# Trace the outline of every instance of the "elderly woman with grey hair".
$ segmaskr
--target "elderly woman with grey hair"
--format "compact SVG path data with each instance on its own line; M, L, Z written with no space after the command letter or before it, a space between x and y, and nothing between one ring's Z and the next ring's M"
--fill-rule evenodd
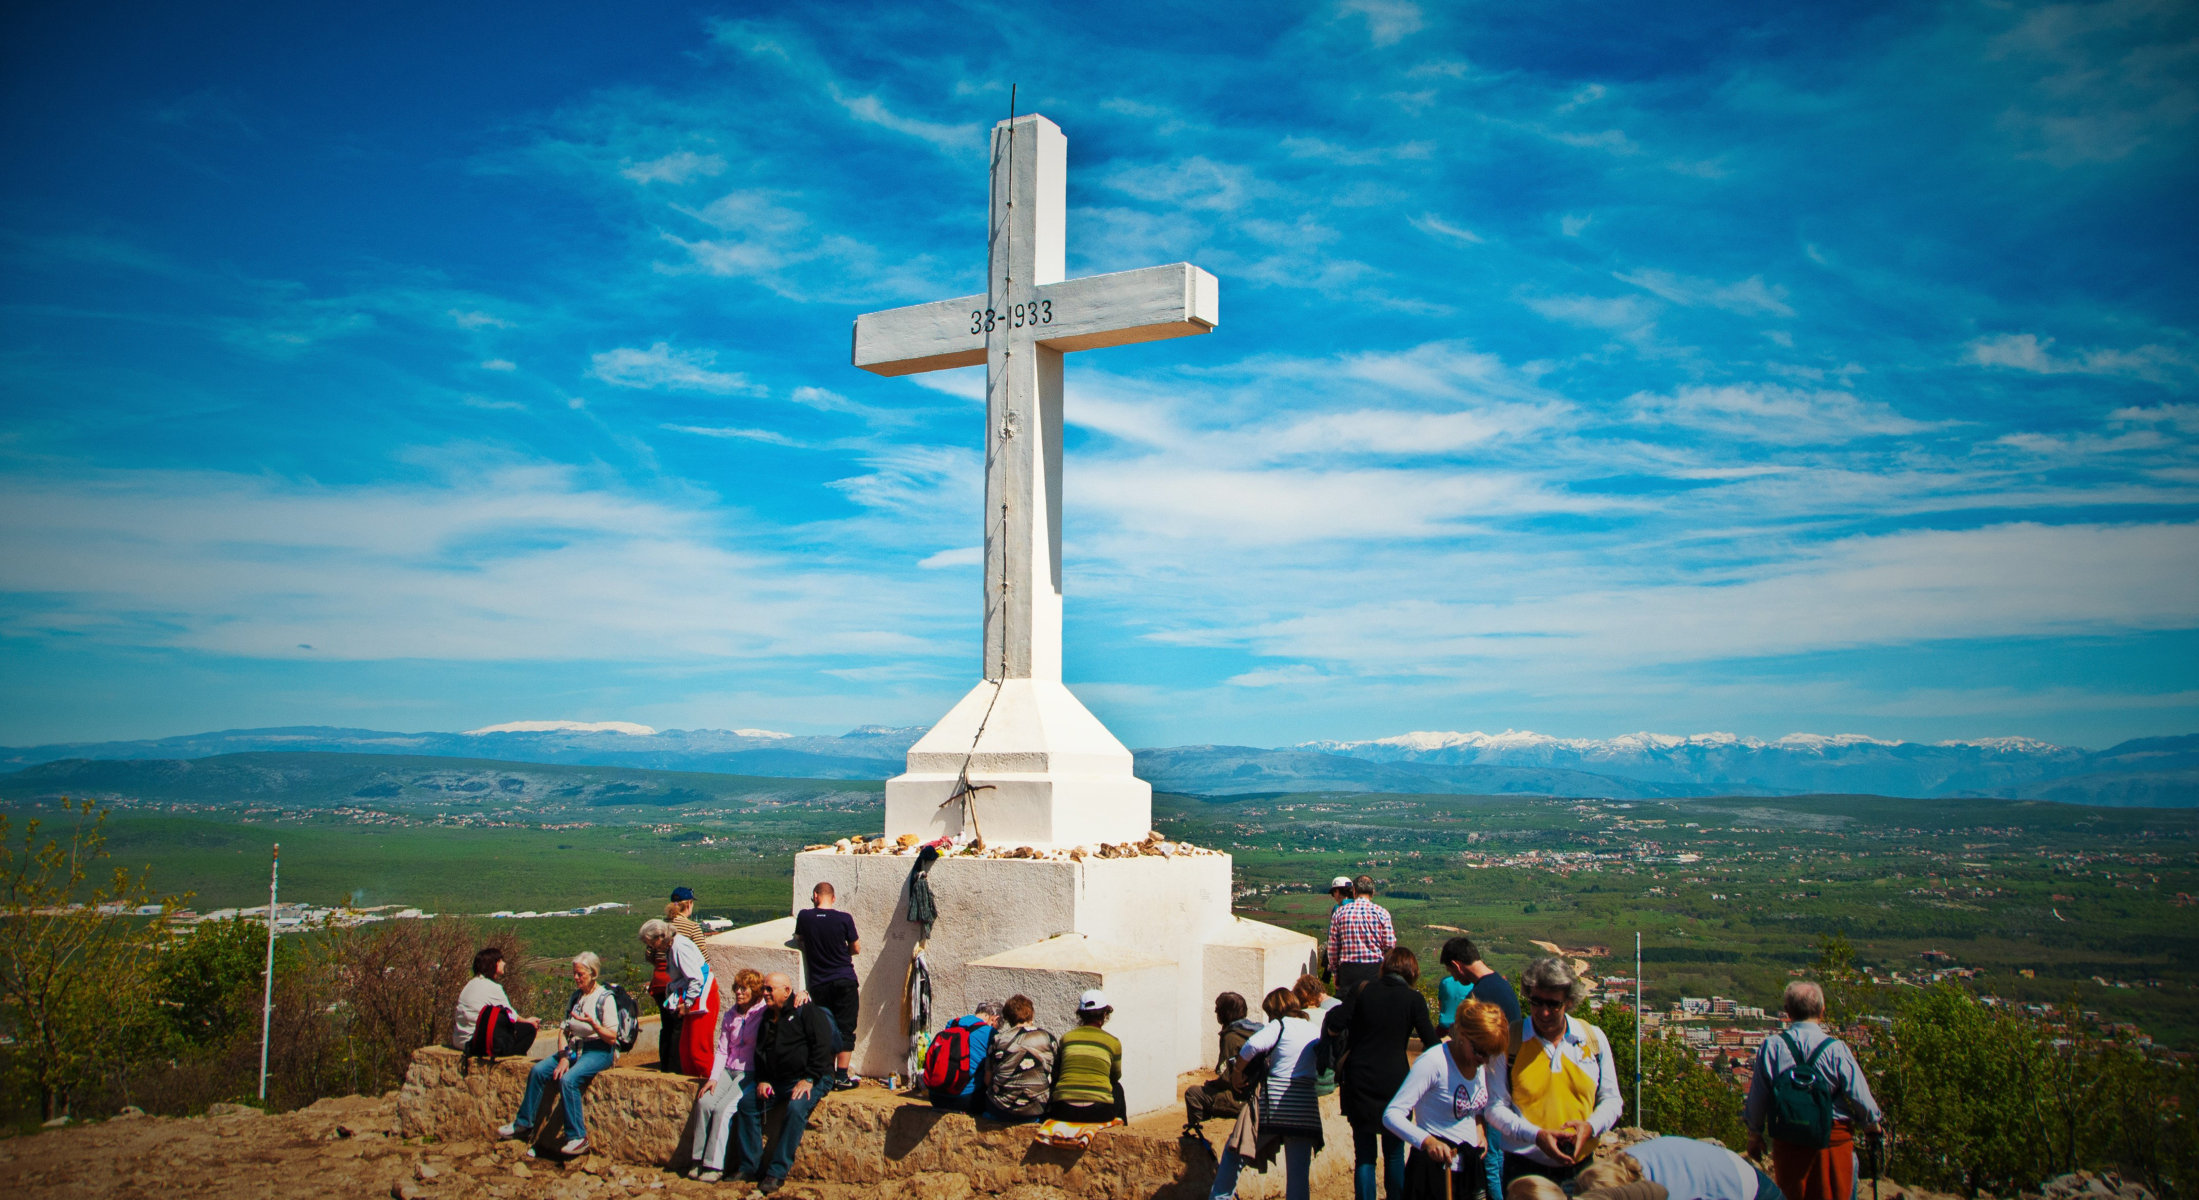
M563 1042L559 1050L532 1067L516 1119L497 1130L499 1138L526 1138L532 1131L543 1093L554 1084L561 1088L561 1116L569 1135L560 1152L569 1156L585 1152L588 1147L581 1101L582 1088L592 1077L614 1064L618 1050L620 1014L613 991L600 985L601 961L595 953L584 951L571 960L575 990L568 1004L568 1014L561 1027Z
M1592 985L1563 958L1545 957L1531 963L1522 977L1520 991L1530 1022L1520 1049L1490 1065L1491 1102L1487 1114L1503 1148L1502 1183L1507 1192L1513 1180L1530 1175L1565 1183L1591 1161L1597 1139L1614 1127L1623 1110L1617 1066L1604 1031L1568 1014L1587 997Z
M678 1072L692 1077L709 1078L720 1007L714 975L698 944L667 921L651 918L639 930L640 941L653 953L662 953L668 965L667 991L661 1006L663 1018L660 1028L660 1058L678 1063Z

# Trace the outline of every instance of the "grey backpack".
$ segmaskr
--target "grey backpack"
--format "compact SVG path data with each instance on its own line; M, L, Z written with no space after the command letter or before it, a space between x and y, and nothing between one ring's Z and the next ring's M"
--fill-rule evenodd
M1008 1037L996 1036L987 1056L985 1094L989 1108L1005 1116L1020 1119L1037 1118L1049 1104L1056 1048L1054 1035L1042 1029L1018 1030Z

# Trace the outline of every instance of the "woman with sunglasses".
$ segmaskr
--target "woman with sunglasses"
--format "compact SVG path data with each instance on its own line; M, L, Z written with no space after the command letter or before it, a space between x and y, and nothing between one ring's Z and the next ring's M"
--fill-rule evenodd
M1521 1048L1491 1072L1492 1101L1487 1115L1504 1150L1502 1181L1507 1193L1514 1179L1531 1174L1564 1184L1591 1161L1597 1140L1617 1123L1623 1107L1614 1057L1603 1030L1567 1014L1585 998L1591 985L1564 959L1546 956L1531 963L1522 977L1530 1028Z
M1382 1114L1384 1128L1413 1148L1404 1170L1403 1196L1410 1200L1472 1200L1488 1190L1484 1165L1488 1144L1483 1117L1492 1096L1485 1067L1493 1060L1501 1062L1510 1040L1509 1021L1495 1004L1469 1000L1461 1002L1442 1048L1419 1055Z

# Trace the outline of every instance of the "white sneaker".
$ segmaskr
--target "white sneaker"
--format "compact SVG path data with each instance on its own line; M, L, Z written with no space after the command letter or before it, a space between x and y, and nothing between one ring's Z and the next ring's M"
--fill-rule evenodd
M522 1136L528 1130L514 1123L509 1123L498 1128L495 1133L499 1139L507 1140Z
M719 1182L723 1177L723 1172L716 1170L709 1170L701 1172L696 1178L706 1184Z
M702 1173L703 1169L700 1164L696 1164L690 1166L685 1173L686 1178L693 1180L699 1178Z
M575 1156L587 1152L588 1144L585 1138L575 1138L564 1143L560 1150L561 1154L567 1156Z

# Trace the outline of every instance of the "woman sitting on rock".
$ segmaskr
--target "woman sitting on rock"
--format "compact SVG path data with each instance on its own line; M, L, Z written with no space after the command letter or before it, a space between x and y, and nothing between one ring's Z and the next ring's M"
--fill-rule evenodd
M762 975L754 969L742 968L733 979L732 1000L717 1021L710 1072L696 1102L695 1132L688 1177L715 1183L723 1177L729 1132L743 1091L749 1086L764 1005L761 993ZM760 1164L742 1162L735 1165L735 1174L754 1171Z
M1102 1028L1113 1009L1099 989L1082 992L1077 1009L1078 1025L1061 1037L1055 1058L1048 1119L1081 1123L1102 1124L1127 1117L1121 1083L1122 1043Z
M619 1011L611 990L599 986L600 959L594 952L584 951L571 960L575 989L561 1030L564 1040L560 1050L533 1066L516 1119L496 1131L501 1138L520 1138L531 1134L542 1095L554 1082L561 1087L561 1116L569 1136L560 1153L571 1156L588 1150L581 1100L582 1089L589 1079L615 1063L619 1033Z

